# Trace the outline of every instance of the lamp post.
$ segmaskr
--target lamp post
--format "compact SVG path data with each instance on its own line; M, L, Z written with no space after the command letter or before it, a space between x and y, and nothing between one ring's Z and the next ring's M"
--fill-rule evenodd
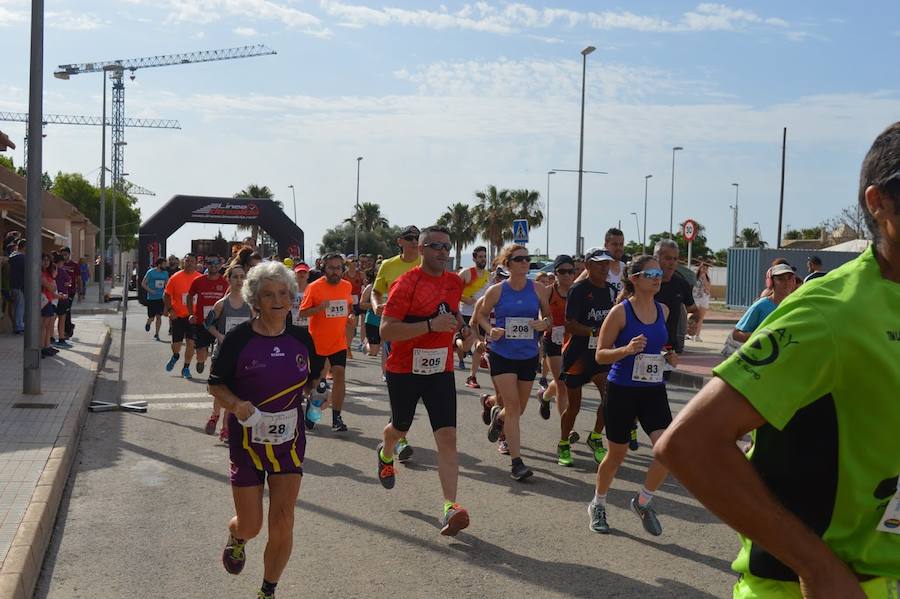
M762 238L761 227L758 221L753 223L756 226L758 234L759 247L762 247L763 242Z
M636 212L631 212L631 215L633 215L635 219L636 226L638 238L641 238L641 231L639 222L638 215ZM642 252L643 254L643 250L642 248Z
M577 203L576 240L576 255L582 255L582 201L583 179L583 163L584 129L585 95L586 73L586 57L597 49L592 46L588 46L581 51L583 58L582 89L580 131L579 158L578 188Z
M546 252L549 259L550 255L549 243L550 233L550 176L556 174L557 171L551 170L547 172L547 212L546 235Z
M647 225L647 209L648 187L648 180L654 176L651 174L645 175L644 214L643 225L642 248L642 253L645 254L647 253L646 243Z
M294 216L294 221L296 225L297 223L296 200L295 190L295 187L292 183L288 187L291 189L292 193L293 202Z
M739 183L735 182L735 183L730 184L735 187L735 198L733 220L733 241L734 247L737 247L738 241L738 212L739 190Z
M356 158L357 164L357 180L356 193L355 216L354 220L355 224L354 241L354 256L358 258L358 244L359 222L359 195L360 173L360 164L363 158L362 156Z
M683 147L679 146L672 147L672 171L671 188L670 211L670 238L674 240L674 192L675 170L675 153L684 149Z

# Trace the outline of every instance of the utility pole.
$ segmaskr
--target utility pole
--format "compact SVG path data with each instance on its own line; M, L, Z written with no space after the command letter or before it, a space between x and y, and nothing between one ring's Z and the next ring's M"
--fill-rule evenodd
M546 253L549 259L550 255L549 245L550 233L550 176L556 174L556 172L552 170L547 172L547 212L546 235Z
M582 222L582 202L583 180L583 160L584 138L585 87L586 81L586 57L597 49L592 46L588 46L581 51L583 58L582 89L580 131L579 158L577 207L576 240L576 255L583 255Z
M783 134L782 156L781 173L781 180L780 193L779 212L776 248L781 248L782 234L782 222L783 216L784 196L785 174L786 146L786 127L783 127Z
M670 211L670 239L674 239L674 193L675 171L675 152L685 149L679 145L672 148L672 169L671 188Z
M363 157L357 157L357 178L356 193L355 216L354 221L355 221L354 244L354 256L358 259L359 255L358 244L359 222L359 198L360 176L360 165L363 158Z
M653 177L652 173L645 176L645 185L644 204L643 225L642 250L642 253L646 255L647 251L646 243L647 229L647 209L648 187L648 180Z
M739 183L734 183L730 184L735 187L735 199L733 221L733 241L734 247L737 247L739 238L738 235L738 212L739 190Z

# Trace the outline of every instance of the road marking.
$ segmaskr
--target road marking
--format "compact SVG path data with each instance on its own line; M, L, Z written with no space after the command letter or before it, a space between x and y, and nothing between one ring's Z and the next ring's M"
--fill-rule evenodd
M207 393L160 393L156 394L128 394L122 395L122 401L130 401L166 399L185 399L208 398L212 397Z
M184 410L197 409L210 410L212 403L210 400L205 402L165 402L155 403L151 406L153 410L186 409Z

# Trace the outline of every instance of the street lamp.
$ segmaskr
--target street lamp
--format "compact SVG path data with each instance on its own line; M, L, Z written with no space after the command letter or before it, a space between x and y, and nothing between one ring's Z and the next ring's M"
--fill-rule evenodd
M761 247L763 242L762 239L761 227L758 221L753 223L757 228L759 245Z
M641 231L638 218L638 214L635 212L631 212L631 215L633 215L635 219L636 226L638 238L641 238ZM642 252L643 254L643 249Z
M738 241L738 211L739 189L739 183L734 183L730 184L735 187L735 202L733 207L734 211L733 220L733 241L734 247L737 247Z
M296 225L297 223L296 202L295 187L292 183L288 187L291 189L292 193L293 202L294 214L294 221Z
M354 255L358 260L358 253L359 255L358 246L359 220L359 195L360 173L360 164L363 158L363 157L357 157L357 178L355 214L354 222L355 220L354 247Z
M596 48L592 46L588 46L581 51L583 58L582 89L581 106L580 136L579 153L579 163L578 184L577 207L576 242L576 255L582 255L582 210L583 166L584 126L585 98L586 70L586 60L588 55L594 52Z
M546 235L546 251L549 259L550 255L549 245L550 229L550 176L556 174L557 171L551 170L547 172L547 212Z
M646 255L647 251L646 245L647 225L647 207L648 187L648 183L649 179L653 177L652 173L645 176L645 186L644 209L643 229L642 244L642 253Z
M676 146L672 148L672 171L671 188L670 211L670 238L674 240L674 192L675 170L675 152L683 150L684 148L680 146Z

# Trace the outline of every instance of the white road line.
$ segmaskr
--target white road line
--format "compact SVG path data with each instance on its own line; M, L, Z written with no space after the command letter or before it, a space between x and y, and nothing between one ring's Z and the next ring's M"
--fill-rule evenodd
M125 401L151 400L166 399L184 399L211 398L211 396L207 393L159 393L157 394L128 394L122 395L122 400Z
M197 409L210 410L212 405L211 396L210 401L204 402L166 402L154 403L149 407L154 411L158 410L191 409Z

